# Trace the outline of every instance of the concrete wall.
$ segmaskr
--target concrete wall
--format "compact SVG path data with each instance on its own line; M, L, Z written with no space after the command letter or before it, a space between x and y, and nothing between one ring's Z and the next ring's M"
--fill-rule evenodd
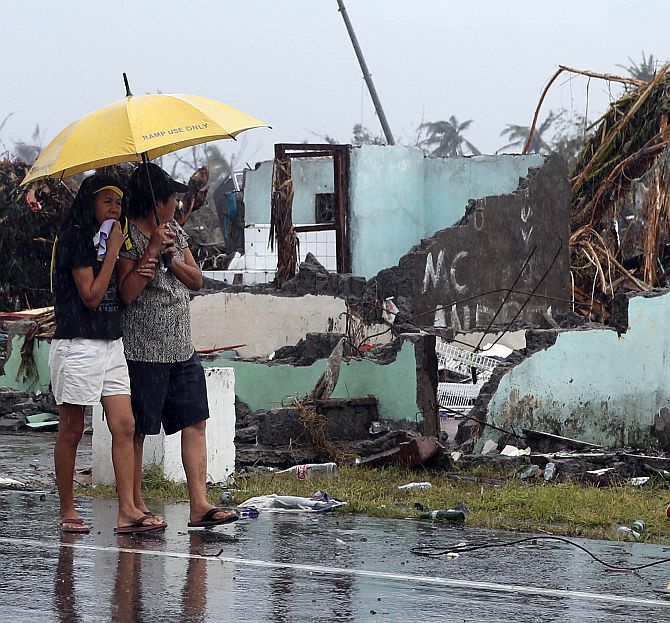
M422 344L413 342L412 338L404 340L393 361L383 364L368 359L343 362L338 382L331 397L336 398L362 397L372 395L378 397L380 414L384 419L421 421L426 406L418 403L425 397L418 395L419 386L423 381L421 375L431 374L429 370L424 370L417 362L417 357L423 357ZM311 392L325 368L327 360L322 359L309 366L298 366L236 360L204 362L205 366L228 366L235 369L235 390L238 398L248 404L251 410L276 408L288 403L295 397L303 397ZM433 391L433 401L435 395L436 387ZM434 340L432 346L434 352Z
M344 300L330 296L308 296L293 298L245 293L219 293L196 297L191 303L192 335L196 349L206 349L230 345L243 344L247 345L237 349L241 357L268 357L279 347L295 344L309 332L327 332L344 333L346 305Z
M206 427L207 451L207 481L216 483L223 482L234 473L235 465L235 373L230 367L208 368L205 372L210 415ZM185 482L186 478L181 459L181 433L166 436L162 431L159 435L147 436L145 441L143 457L143 466L156 465L160 467L165 477L176 482ZM97 485L109 485L115 482L114 472L111 457L111 435L106 423L102 417L103 411L100 404L93 409L92 466L92 482Z
M541 167L546 157L538 155L512 155L459 158L425 158L420 149L401 146L362 146L351 150L350 194L352 263L354 274L370 278L383 269L397 264L401 257L424 238L431 236L437 231L452 225L462 217L469 200L510 193L517 188L520 177L525 177L530 167Z
M334 193L334 181L333 162L332 158L298 158L291 161L292 176L294 184L293 213L293 224L315 224L315 193ZM261 224L270 223L271 205L272 177L273 161L264 161L257 170L245 172L244 202L245 206L245 219L247 223Z
M615 331L602 329L561 332L554 345L529 357L504 376L488 407L488 418L491 423L508 430L513 425L515 429L529 428L611 447L629 445L640 447L659 445L667 450L670 434L670 371L667 364L670 359L670 293L654 298L636 297L629 300L629 330L619 338ZM498 434L487 427L484 438L497 438Z
M468 331L485 327L494 320L499 326L511 322L519 312L518 319L534 325L542 321L550 306L553 311L567 311L571 294L569 254L570 191L565 163L560 157L549 157L541 167L532 169L513 192L472 200L460 222L424 240L399 259L398 265L381 271L374 279L379 298L393 297L402 302L401 311L423 326L451 327L458 331ZM534 297L508 291L511 287L522 292L534 292ZM491 160L484 159L481 167L492 168Z
M34 343L33 355L37 375L30 379L23 373L17 377L21 361L21 352L25 339L23 335L14 335L11 339L11 351L4 365L4 374L0 376L0 387L6 387L22 391L43 392L48 391L50 382L50 373L48 365L49 341L36 339Z

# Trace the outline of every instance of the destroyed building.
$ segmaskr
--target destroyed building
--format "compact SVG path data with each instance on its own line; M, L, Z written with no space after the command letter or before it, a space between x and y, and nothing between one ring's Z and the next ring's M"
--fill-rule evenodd
M624 140L626 123L632 123L636 112L665 96L660 80L627 96L626 107L619 106L607 128L618 127L622 136L608 137L599 129L600 143L588 143L572 182L562 158L537 154L428 159L419 149L398 146L276 145L275 158L245 172L243 180L213 193L228 256L218 269L205 271L207 289L192 300L193 340L209 366L235 369L238 463L283 464L386 452L417 434L438 438L466 451L490 441L527 440L535 432L573 438L598 446L670 449L670 399L665 381L667 293L652 288L666 285L668 121L664 111L634 146L629 139L607 172L593 160L607 156L597 146ZM27 337L8 334L3 386L48 392L47 342L29 339L34 376L19 371ZM342 336L346 337L331 390L317 399L315 391Z

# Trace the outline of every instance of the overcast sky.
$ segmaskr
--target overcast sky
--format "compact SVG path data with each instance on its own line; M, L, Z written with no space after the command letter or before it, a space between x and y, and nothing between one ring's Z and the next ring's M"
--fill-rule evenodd
M108 0L2 0L2 41L0 121L13 112L0 134L0 143L11 148L13 140L29 140L36 123L40 125L44 145L72 120L125 95L121 74L127 71L135 94L155 92L193 93L213 97L251 114L273 126L273 130L259 129L242 134L238 143L220 143L227 153L238 152L238 160L253 162L272 157L274 142L320 141L320 134L348 142L356 122L382 133L335 0ZM639 64L643 50L661 60L670 59L670 2L666 0L453 0L344 0L394 135L409 140L420 123L455 117L474 122L465 136L484 153L492 153L507 141L499 136L506 123L529 125L543 85L560 64L622 74L630 56ZM606 109L610 94L606 82L558 78L542 111L563 108L584 114L588 96L589 118L594 119Z

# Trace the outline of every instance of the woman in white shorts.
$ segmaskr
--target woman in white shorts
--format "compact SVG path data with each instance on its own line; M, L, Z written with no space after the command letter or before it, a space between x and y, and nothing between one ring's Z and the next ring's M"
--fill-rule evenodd
M147 532L166 528L162 520L137 508L133 501L134 454L133 449L134 419L131 407L129 378L121 335L121 310L117 292L116 261L125 238L119 223L123 193L114 177L94 174L84 180L55 243L53 273L54 304L57 323L49 354L52 387L59 412L59 429L54 452L56 477L60 503L60 527L63 532L88 533L91 527L79 516L74 504L73 485L76 451L83 432L85 406L102 403L112 438L112 457L115 473L119 506L115 533ZM137 269L153 277L154 265L146 264Z

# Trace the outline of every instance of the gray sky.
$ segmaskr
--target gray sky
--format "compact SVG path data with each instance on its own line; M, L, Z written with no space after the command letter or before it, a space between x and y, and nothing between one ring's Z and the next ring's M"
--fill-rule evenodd
M45 144L71 121L124 95L121 73L127 71L135 94L159 91L205 95L226 102L272 125L274 130L256 129L241 135L239 143L218 143L229 154L237 150L239 159L252 162L272 157L274 142L318 141L326 134L348 143L354 123L361 123L381 134L363 79L335 0L180 0L32 0L3 0L0 120L14 112L0 134L0 142L10 148L12 141L29 138L39 122ZM529 125L543 85L560 64L622 74L616 64L628 64L629 55L639 64L643 50L661 60L670 59L670 3L666 0L514 0L413 0L344 0L395 136L410 139L419 123L456 116L460 121L474 119L466 137L485 153L492 153L506 141L499 136L506 123ZM558 78L543 107L543 115L553 108L585 113L588 80ZM589 117L594 119L606 109L609 99L608 84L593 79L588 87Z

